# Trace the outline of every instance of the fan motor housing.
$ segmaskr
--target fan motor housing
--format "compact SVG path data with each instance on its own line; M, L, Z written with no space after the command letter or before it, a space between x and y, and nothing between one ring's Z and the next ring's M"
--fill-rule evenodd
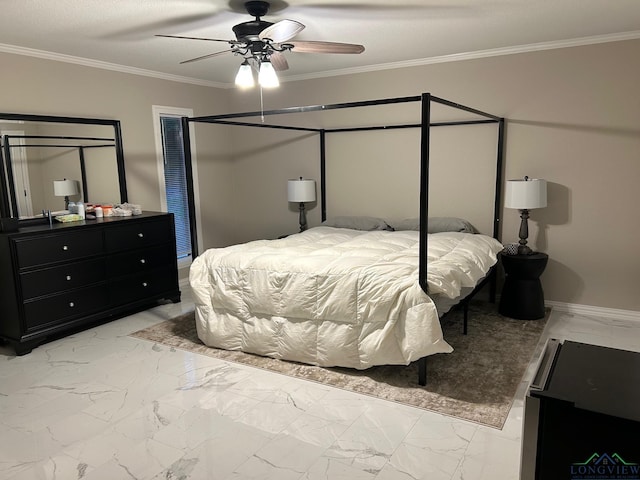
M231 27L236 36L237 40L249 43L255 41L259 41L259 35L261 31L270 26L274 23L256 19L256 20L241 23Z
M258 18L264 16L269 12L270 4L265 1L253 0L245 2L245 8L250 15Z

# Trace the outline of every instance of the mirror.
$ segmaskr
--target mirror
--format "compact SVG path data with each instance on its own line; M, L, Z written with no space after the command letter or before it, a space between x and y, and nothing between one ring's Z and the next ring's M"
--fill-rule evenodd
M120 122L116 120L0 113L0 142L1 146L0 165L0 217L17 217L22 221L42 217L43 210L58 212L66 209L65 201L92 203L118 203L127 201ZM73 182L59 182L69 179Z

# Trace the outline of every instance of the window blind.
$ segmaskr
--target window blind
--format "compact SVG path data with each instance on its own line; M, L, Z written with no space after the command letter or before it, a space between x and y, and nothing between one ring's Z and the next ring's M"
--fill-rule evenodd
M160 116L162 136L164 167L164 172L167 206L167 211L174 214L176 237L177 257L182 258L191 256L191 241L185 166L182 132L182 126L180 117L170 116Z

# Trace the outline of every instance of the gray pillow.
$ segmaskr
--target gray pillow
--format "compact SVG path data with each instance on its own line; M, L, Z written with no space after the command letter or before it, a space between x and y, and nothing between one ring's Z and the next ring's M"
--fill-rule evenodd
M364 216L337 216L322 223L325 226L340 228L345 228L364 231L383 230L393 230L383 219L374 217Z
M478 233L474 226L469 222L463 219L455 217L429 217L427 229L428 233L451 232ZM398 221L388 222L394 230L420 230L420 218L411 218Z

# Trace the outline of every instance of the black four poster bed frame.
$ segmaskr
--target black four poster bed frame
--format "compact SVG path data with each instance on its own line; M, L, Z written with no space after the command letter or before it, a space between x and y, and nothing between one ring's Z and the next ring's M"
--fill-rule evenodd
M489 124L497 124L497 154L496 158L493 215L493 237L499 240L499 233L505 129L505 119L485 112L426 93L420 95L344 103L291 107L274 110L182 118L183 140L191 228L192 251L194 257L198 255L197 236L196 232L190 132L190 123L203 123L288 130L318 133L320 141L320 197L322 221L326 221L326 134L362 131L420 128L420 224L419 247L419 284L425 294L429 294L427 281L428 265L427 261L428 243L427 231L429 207L429 182L430 136L432 127ZM421 123L337 128L316 128L264 123L264 117L268 116L289 114L407 103L420 102L421 110ZM433 122L431 117L432 103L438 104L479 117L475 119L467 120ZM464 333L467 334L468 302L487 282L491 277L491 299L495 300L495 268L491 271L461 303L464 309ZM418 359L419 365L419 385L426 385L426 356ZM260 123L236 120L250 117L258 117L263 119Z

